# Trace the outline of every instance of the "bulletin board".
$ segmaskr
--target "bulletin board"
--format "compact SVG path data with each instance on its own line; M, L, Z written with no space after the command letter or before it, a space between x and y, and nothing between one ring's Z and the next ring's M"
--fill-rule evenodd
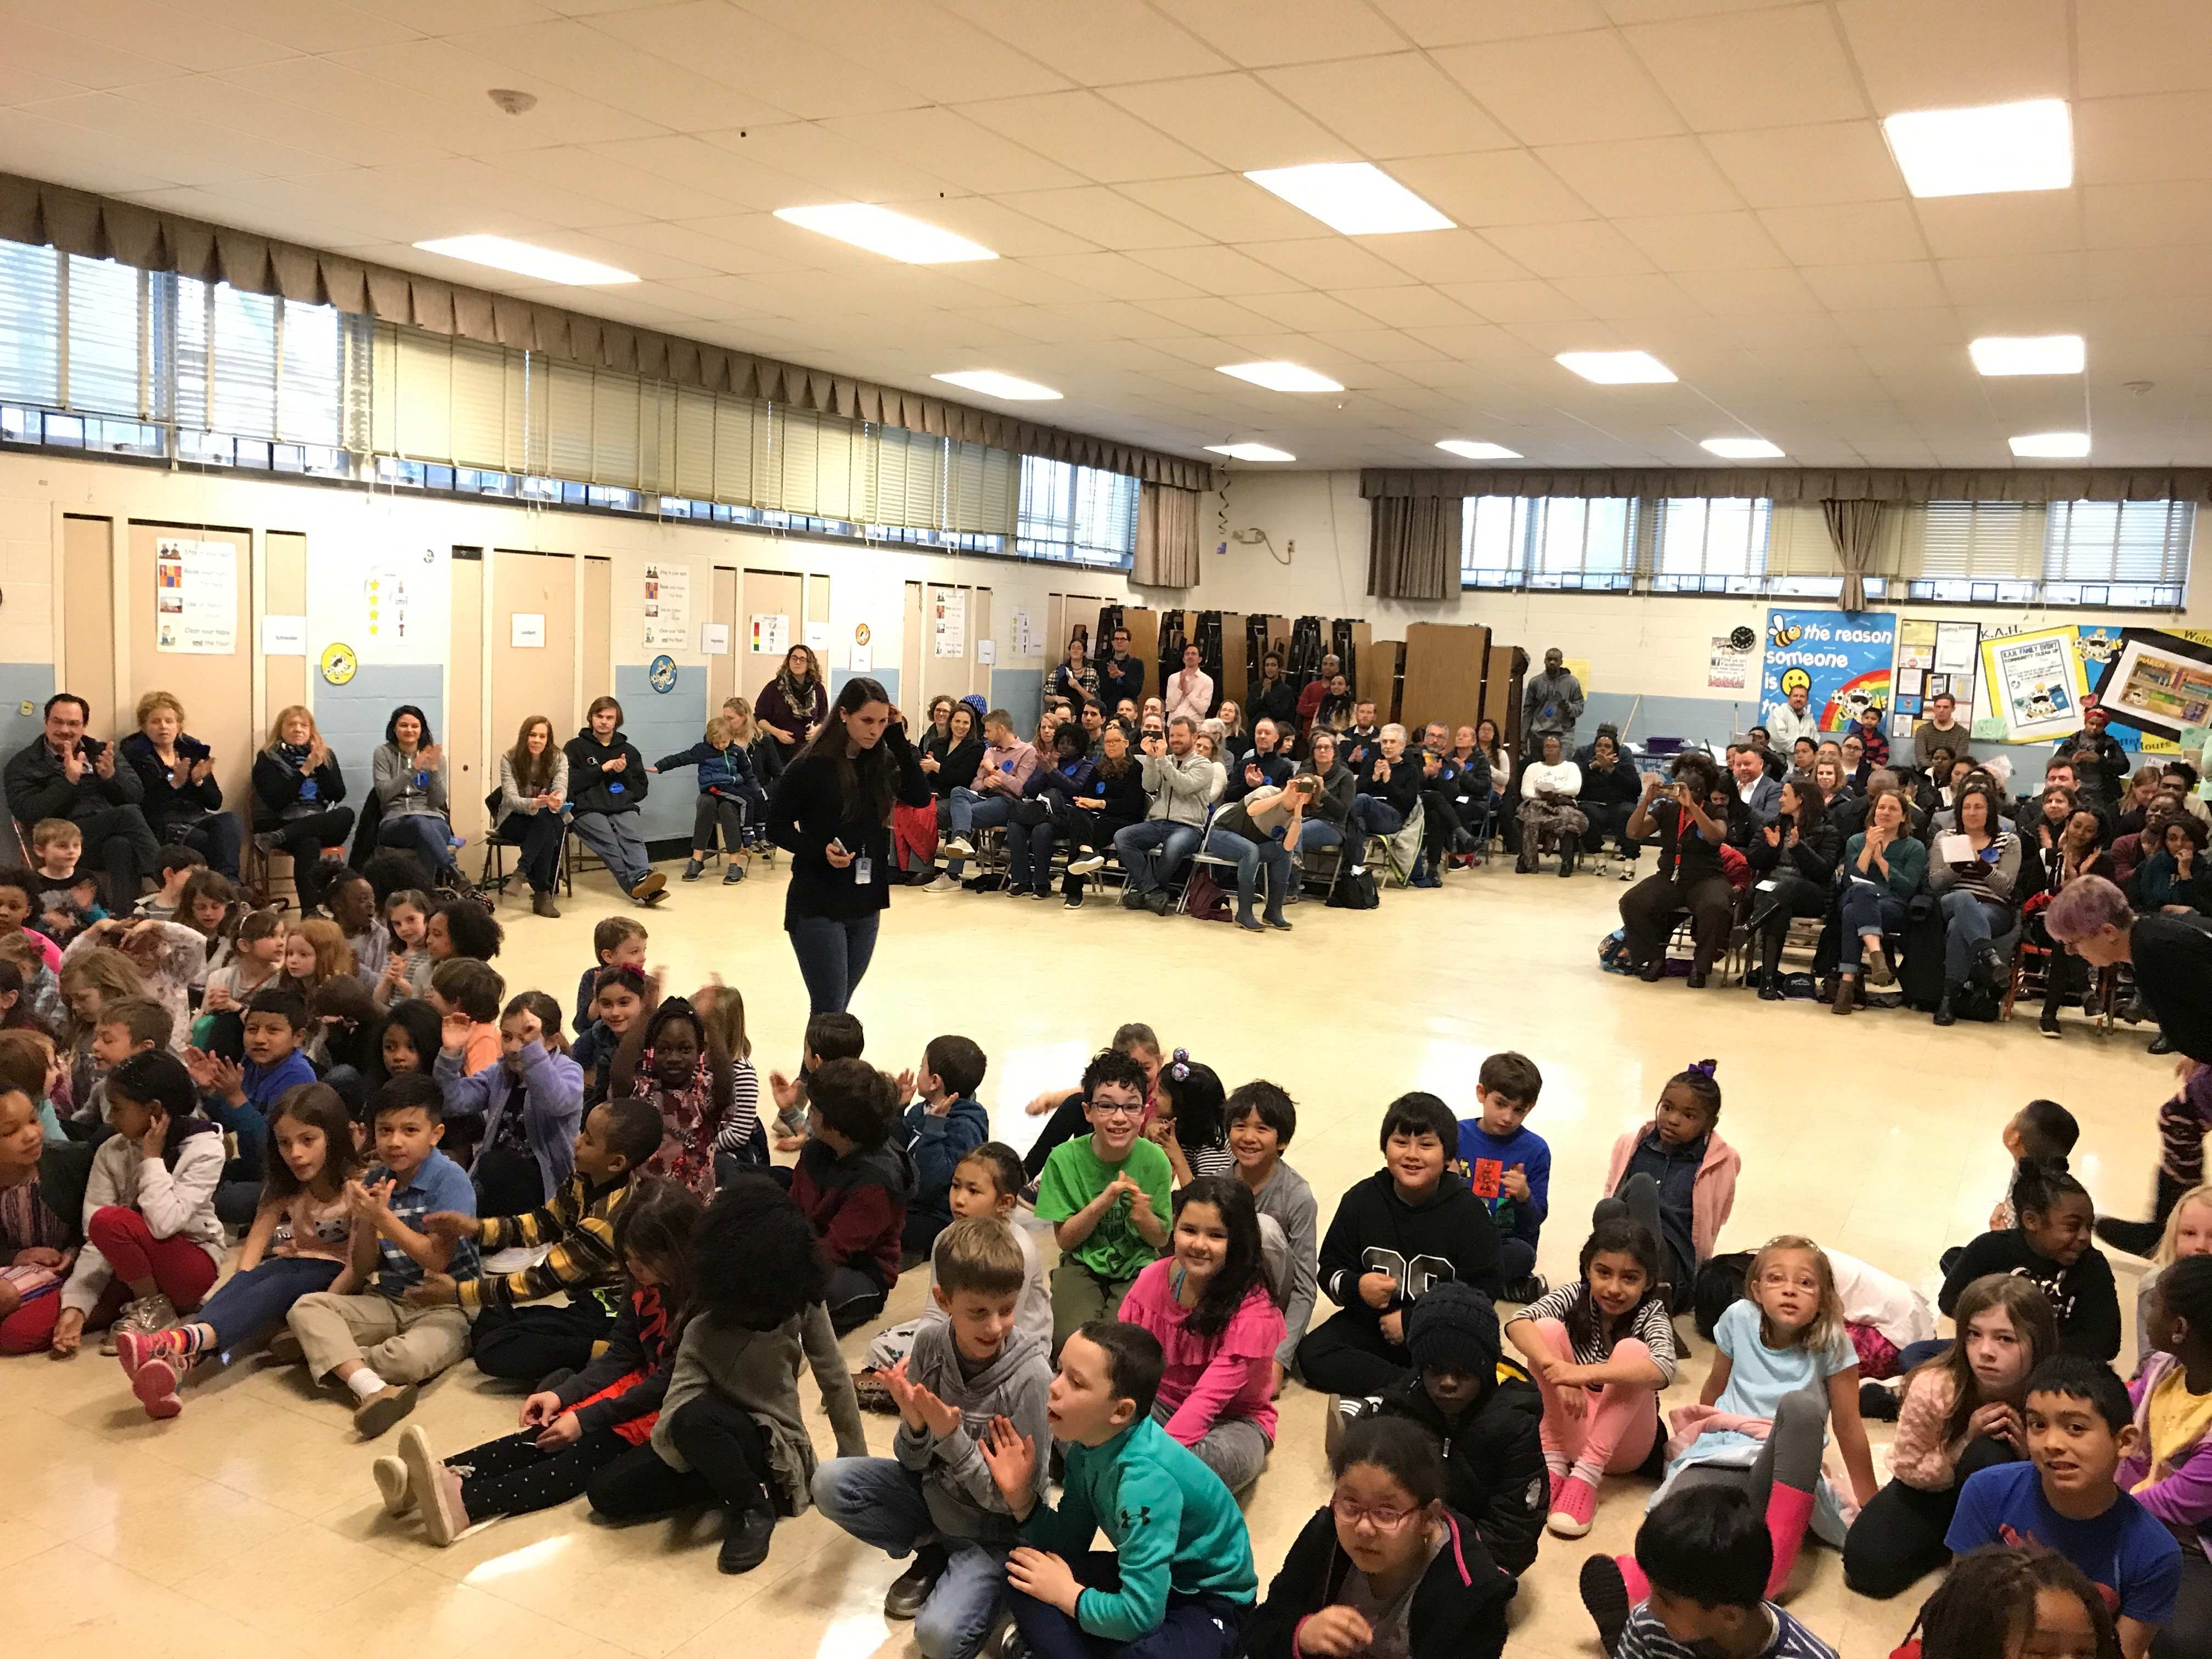
M1975 684L1980 639L1979 623L1905 617L1899 621L1888 733L1893 739L1910 739L1936 696L1948 693L1956 701L1956 722L1972 730L1975 705Z

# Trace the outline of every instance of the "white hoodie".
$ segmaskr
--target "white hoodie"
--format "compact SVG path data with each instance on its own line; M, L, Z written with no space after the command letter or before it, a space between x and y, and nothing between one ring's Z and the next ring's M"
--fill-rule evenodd
M224 1231L214 1209L214 1195L226 1163L225 1138L222 1133L197 1133L185 1139L173 1171L161 1158L146 1158L137 1143L118 1134L109 1138L94 1155L87 1185L83 1218L87 1224L100 1209L118 1205L138 1210L155 1239L184 1238L202 1249L219 1268L226 1251ZM63 1306L90 1314L113 1278L112 1267L102 1253L88 1242L82 1248L62 1294Z

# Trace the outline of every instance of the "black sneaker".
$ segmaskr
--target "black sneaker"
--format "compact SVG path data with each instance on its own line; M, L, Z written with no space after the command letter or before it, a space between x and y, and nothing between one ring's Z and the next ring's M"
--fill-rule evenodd
M1860 1413L1863 1419L1893 1423L1899 1419L1901 1408L1901 1390L1893 1389L1879 1382L1867 1381L1861 1384L1859 1395Z
M730 1506L726 1511L726 1532L718 1553L717 1565L721 1572L735 1575L747 1572L763 1563L769 1554L776 1518L763 1492L754 1503L744 1507Z
M1618 1647L1632 1608L1624 1575L1617 1561L1610 1555L1599 1554L1587 1558L1581 1570L1579 1583L1582 1601L1597 1626L1605 1651L1609 1655Z
M947 1551L941 1543L930 1543L918 1548L913 1563L888 1588L884 1605L884 1615L887 1620L912 1620L917 1617L947 1565Z
M1523 1278L1505 1284L1502 1300L1526 1304L1538 1301L1548 1292L1548 1283L1541 1274L1532 1273Z

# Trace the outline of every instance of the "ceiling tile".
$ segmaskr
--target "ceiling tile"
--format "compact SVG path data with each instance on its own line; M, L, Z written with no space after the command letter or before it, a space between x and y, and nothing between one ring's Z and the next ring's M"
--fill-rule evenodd
M675 3L593 15L587 25L673 64L695 70L750 97L756 88L773 88L775 106L809 119L921 106L932 100L909 88L822 52L813 45L720 0L685 0Z
M1674 280L1714 316L1757 316L1817 311L1821 308L1820 299L1795 270L1778 269L1676 273Z
M1469 4L1464 0L1370 0L1372 3L1420 46L1433 47L1560 33L1603 29L1610 21L1596 0L1485 0L1483 4Z
M1902 180L1876 124L1866 121L1818 126L1797 126L1715 134L1705 139L1707 150L1753 207L1794 206L1900 198L1905 195Z
M1266 332L1276 325L1272 319L1249 309L1233 301L1211 296L1147 301L1142 307L1191 332L1221 337L1239 333Z
M106 41L64 33L25 15L21 4L10 7L5 25L6 54L10 66L75 87L95 89L125 87L185 75L188 69L153 57L126 51Z
M1393 175L1461 224L1479 228L1511 224L1562 222L1595 217L1593 209L1529 151L1519 149L1411 159L1393 164Z
M892 6L874 0L733 0L742 9L836 58L860 65L885 80L910 87L939 104L959 99L1020 96L1066 88L1070 80L1044 66L1034 58L927 0L902 0Z
M1787 263L1784 254L1762 228L1759 217L1745 210L1617 218L1614 226L1662 270L1759 269Z
M965 263L952 274L980 292L1024 305L1083 302L1091 299L1091 290L1057 275L1037 270L1023 259L1002 258L998 260Z
M404 42L416 38L415 29L352 6L337 3L300 5L293 0L222 0L222 21L239 31L264 38L304 53L331 53Z
M1602 215L1613 217L1656 213L1698 213L1725 210L1742 205L1735 189L1707 158L1699 142L1686 136L1543 148L1535 152L1540 159Z
M1524 270L1474 232L1456 229L1363 239L1363 244L1379 257L1424 282L1459 282L1512 279L1528 275Z
M1441 291L1486 321L1502 325L1531 322L1577 319L1589 317L1588 310L1550 283L1535 280L1439 285Z
M1100 252L1040 256L1028 261L1036 268L1066 277L1115 299L1134 301L1152 299L1199 297L1190 285L1115 252Z
M1301 332L1325 330L1355 330L1369 325L1375 318L1334 296L1306 290L1280 293L1253 294L1243 296L1241 302L1279 328ZM1424 291L1417 289L1381 290L1384 292L1417 294Z
M772 172L803 181L807 189L802 197L774 204L779 208L827 200L857 201L898 205L927 218L950 182L912 167L872 147L857 143L817 122L763 124L700 135L705 143Z
M2074 106L2077 179L2087 185L2212 177L2212 93L2200 91L2085 100Z
M1287 100L1245 73L1119 86L1104 90L1109 100L1224 167L1239 172L1259 168L1361 159L1356 150L1321 127Z
M2201 244L2212 240L2212 182L2200 180L2091 186L2082 191L2087 246L2100 250Z
M1237 297L1294 292L1301 287L1299 281L1237 250L1213 244L1129 249L1132 258L1167 273L1206 294Z
M2197 0L2075 0L2075 20L2078 95L2086 99L2125 94L2212 88L2212 9Z
M33 6L14 0L0 9L7 30L10 58L18 55L15 31L26 22L58 30L105 53L118 41L127 41L135 53L178 69L207 72L295 55L295 49L268 38L229 27L207 7L176 8L149 0L73 0L67 7Z
M331 170L343 159L301 147L223 129L210 122L121 93L90 93L32 106L19 114L54 124L55 132L82 128L145 145L147 164L178 183L208 183L218 177L263 173L291 177Z
M1461 325L1474 321L1471 313L1435 288L1422 286L1340 289L1335 296L1374 320L1398 329L1427 328Z
M2125 250L2103 250L2075 258L2081 261L2083 291L2090 297L2100 299L2197 299L2212 295L2212 264L2197 246Z
M502 113L485 95L487 68L483 62L443 42L424 40L329 57L299 57L225 71L219 80L307 106L325 117L349 119L379 131L393 126L439 134L441 147L454 154L471 155L542 147L551 139L580 143L646 137L659 130L654 124L548 82L524 80L541 100L530 117L520 119Z
M681 183L599 152L580 147L562 146L543 149L505 153L490 159L490 165L543 184L556 185L654 219L672 221L695 217L720 209L725 211L757 204L715 197L706 179L694 176Z
M435 143L434 128L388 127L351 112L316 107L201 76L149 83L130 89L127 98L153 119L175 119L199 131L204 124L328 159L313 170L326 171L333 161L368 167L392 161L428 159L450 153ZM295 174L303 170L297 167L270 167L268 172Z
M1038 190L1077 185L1087 178L989 130L947 107L843 117L822 124L832 133L952 182L962 189L988 193Z
M1498 226L1486 231L1486 238L1534 274L1547 276L1629 274L1650 270L1651 262L1612 225L1592 221L1575 224Z
M1773 239L1795 262L1802 265L1857 264L1923 258L1929 252L1911 203L1899 200L1764 210L1758 216Z
M946 9L977 24L1073 80L1086 85L1103 86L1224 70L1232 66L1188 31L1140 0L944 0Z
M1851 310L1919 307L1945 304L1948 297L1931 260L1813 266L1801 271L1805 282L1825 305L1834 310Z
M596 155L682 185L695 185L711 199L702 202L694 216L710 216L715 202L731 202L765 212L819 198L819 188L768 167L748 155L735 154L690 136L670 136L592 145ZM793 226L782 228L792 236L821 240Z
M643 115L672 130L691 131L741 127L750 122L793 119L793 112L769 101L757 88L738 92L685 64L670 62L579 21L562 19L453 35L452 45L490 64L502 65L591 95L632 114ZM485 85L498 83L488 75Z
M1509 147L1513 137L1479 110L1462 88L1420 53L1399 53L1266 70L1261 78L1330 130L1375 160Z
M1367 250L1363 242L1390 240L1331 237L1250 244L1243 250L1256 259L1284 271L1317 289L1327 289L1359 286L1383 287L1413 283L1413 277Z
M2003 303L2015 300L2041 301L2058 297L2087 298L2089 293L2087 256L2079 252L1939 258L1936 263L1948 292L1956 304ZM2118 258L2140 258L2142 254L2131 253Z
M1525 144L1563 144L1666 135L1681 131L1681 124L1619 34L1608 32L1552 36L1443 49L1435 53L1438 64Z
M1624 31L1629 46L1694 131L1711 132L1849 120L1868 113L1843 45L1824 6L1797 6L1632 27Z
M2009 0L2007 4L1941 6L1917 0L1842 0L1836 8L1847 43L1877 112L1966 106L2069 94L2071 83L2066 0Z
M1615 276L1575 276L1555 277L1554 285L1595 315L1611 319L1631 320L1703 314L1697 301L1666 276L1658 274L1632 274Z
M1107 183L1202 174L1216 171L1213 162L1090 91L961 105L957 112L1086 178Z
M658 3L658 0L550 0L542 5L538 0L349 0L356 9L429 35L448 35L471 31L517 26L534 21L554 21L561 12L612 9L623 3Z
M1292 240L1311 234L1318 222L1279 198L1237 174L1217 172L1200 177L1126 182L1119 187L1123 194L1222 240L1242 246L1255 241Z
M1090 251L1092 245L1088 240L1012 210L991 197L953 197L927 204L926 212L917 210L917 216L970 239L1006 258L1063 254Z
M2077 192L2069 191L1974 196L1921 200L1914 205L1929 248L1938 258L1957 258L1990 254L2062 252L2083 246L2081 205Z
M1302 63L1389 52L1404 45L1402 38L1389 24L1364 6L1346 5L1340 0L1153 0L1159 9L1233 61L1248 67Z
M1021 192L1000 198L1004 206L1103 246L1124 251L1191 246L1206 240L1201 234L1100 185L1076 188Z

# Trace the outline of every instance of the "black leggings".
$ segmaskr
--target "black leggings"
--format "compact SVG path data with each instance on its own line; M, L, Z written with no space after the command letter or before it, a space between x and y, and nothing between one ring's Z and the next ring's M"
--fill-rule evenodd
M573 1445L549 1451L537 1446L538 1430L528 1430L485 1443L446 1462L462 1479L462 1503L470 1522L533 1512L557 1505L589 1492L596 1506L602 1486L618 1489L640 1479L653 1478L647 1463L678 1480L648 1444L635 1446L608 1428L585 1432Z
M1939 1491L1923 1490L1893 1478L1862 1510L1845 1538L1844 1565L1848 1586L1857 1594L1885 1601L1904 1593L1925 1574L1942 1568L1952 1559L1944 1541L1954 1516L1961 1486L1971 1474L2017 1460L2010 1447L1987 1436L1972 1440L1958 1460L1954 1484Z
M489 1376L533 1384L556 1370L581 1370L591 1360L595 1346L607 1339L615 1322L597 1300L574 1291L567 1306L534 1304L509 1309L487 1308L478 1316L472 1331L472 1350L477 1370Z
M647 1465L623 1459L619 1471L611 1468L588 1488L592 1508L611 1520L640 1519L711 1500L734 1509L751 1508L762 1502L764 1490L774 1508L775 1490L765 1436L752 1415L718 1389L710 1389L681 1405L670 1425L671 1439L691 1468L680 1473L655 1455Z
M1023 1159L1025 1174L1032 1179L1039 1178L1050 1152L1060 1145L1089 1130L1083 1107L1083 1097L1079 1091L1071 1094L1053 1113Z
M1362 1396L1383 1392L1403 1382L1412 1374L1412 1358L1405 1346L1390 1344L1366 1309L1357 1313L1343 1309L1306 1334L1297 1347L1297 1371L1310 1389L1345 1395Z
M284 820L266 833L273 836L278 847L292 857L295 883L302 911L319 907L323 881L320 867L324 848L343 846L350 835L356 820L352 809L341 806L304 817Z

